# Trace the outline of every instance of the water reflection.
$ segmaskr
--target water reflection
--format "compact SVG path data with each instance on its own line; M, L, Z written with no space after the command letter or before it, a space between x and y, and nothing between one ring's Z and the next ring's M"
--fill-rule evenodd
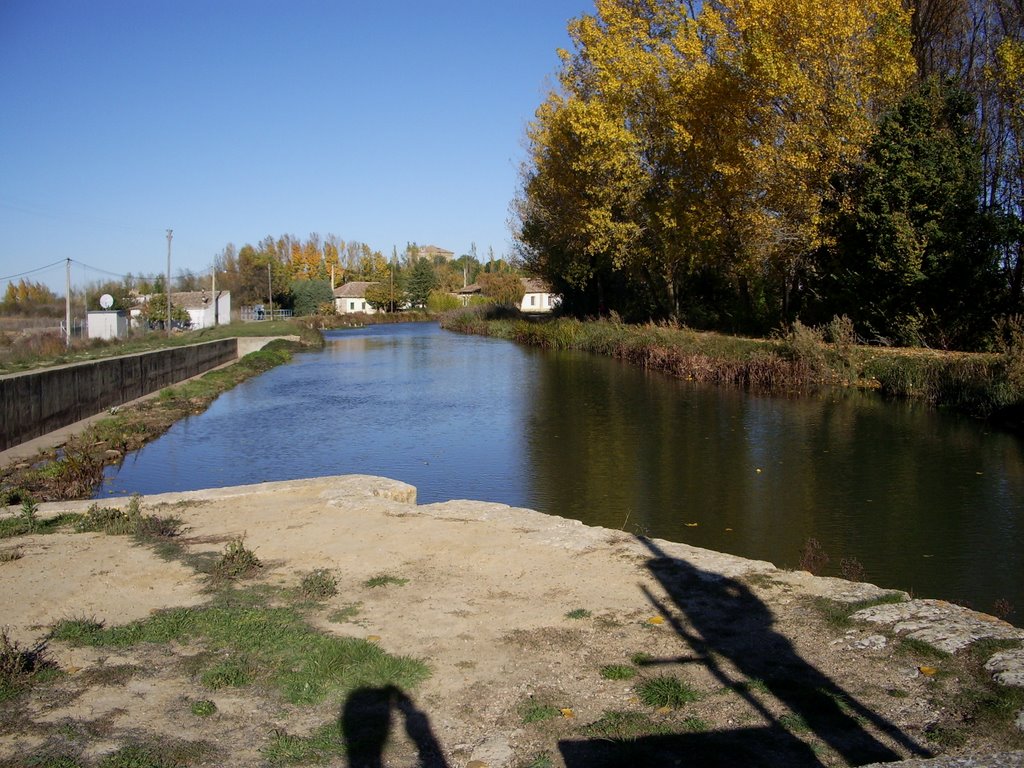
M923 596L939 595L989 609L1000 596L1024 609L1017 576L1024 568L1024 457L1018 437L987 433L975 422L853 392L798 399L753 397L733 391L701 388L627 368L615 362L572 353L548 355L538 368L525 450L531 461L531 496L535 505L568 517L795 566L805 539L816 536L831 556L833 573L842 558L857 558L871 581L910 589Z
M699 388L600 358L570 353L547 353L496 340L449 334L432 325L378 326L331 334L323 352L306 354L221 396L205 414L183 421L110 473L104 492L148 493L347 473L379 474L416 485L421 503L462 497L495 501L793 566L807 537L817 537L831 556L833 573L842 557L860 560L870 581L964 602L986 610L1000 597L1016 605L1019 624L1024 608L1024 454L1019 437L987 432L973 421L849 392L802 399L752 397L730 390Z

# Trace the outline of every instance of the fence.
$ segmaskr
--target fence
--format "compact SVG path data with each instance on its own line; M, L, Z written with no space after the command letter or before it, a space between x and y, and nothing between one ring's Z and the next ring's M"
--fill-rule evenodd
M285 319L293 316L292 310L282 309L276 309L270 310L261 305L254 306L243 306L240 311L240 318L242 322L256 322Z

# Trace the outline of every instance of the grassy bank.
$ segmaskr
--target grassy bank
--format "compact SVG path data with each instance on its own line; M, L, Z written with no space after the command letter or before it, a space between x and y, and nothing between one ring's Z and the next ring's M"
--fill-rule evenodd
M203 412L218 395L247 379L289 361L294 352L305 345L283 340L276 340L227 367L211 371L200 377L162 390L158 396L134 405L111 409L110 415L94 423L68 441L62 449L41 454L31 462L22 462L0 469L0 504L18 503L25 498L47 501L90 497L102 481L104 466L119 463L128 452L136 450L161 435L179 419ZM322 344L322 337L314 330L315 344Z
M823 328L811 328L797 324L791 332L772 339L751 339L656 325L634 326L612 321L581 321L563 318L527 319L510 310L475 308L450 313L441 322L447 330L503 338L548 349L577 350L606 355L690 381L742 387L761 392L804 391L825 386L851 386L876 390L887 396L919 400L938 407L947 407L1019 430L1024 429L1024 334L1017 328L1001 353L983 354L869 347L853 344L852 329L839 318Z

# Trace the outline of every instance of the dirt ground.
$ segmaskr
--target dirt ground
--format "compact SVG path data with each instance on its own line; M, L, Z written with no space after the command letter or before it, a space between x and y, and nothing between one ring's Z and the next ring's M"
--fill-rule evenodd
M390 654L414 656L430 665L430 677L411 690L360 691L312 705L295 705L261 686L205 688L188 662L204 649L179 642L98 649L49 640L45 651L66 674L0 704L0 765L46 764L40 756L72 752L81 765L97 765L125 743L203 743L186 764L257 766L275 764L267 744L284 733L301 738L340 718L358 694L383 715L375 723L388 734L385 747L351 764L499 767L619 765L858 765L916 756L978 752L1011 746L1000 736L977 731L966 744L934 739L954 682L922 665L951 666L954 660L924 661L876 626L827 624L815 598L851 601L878 597L875 587L777 570L771 565L498 505L463 501L417 506L412 487L385 479L351 476L147 497L142 510L171 509L188 527L181 539L187 553L209 560L239 535L264 563L256 583L288 589L313 569L328 569L337 579L339 593L307 609L309 621L325 634L368 639ZM158 609L202 605L211 598L205 577L182 558L165 559L127 537L69 531L0 541L0 549L18 546L21 558L0 563L0 622L23 647L43 641L59 619L90 617L112 626L147 617ZM672 674L698 694L679 708L642 703L637 683ZM42 516L87 509L86 501L42 505ZM191 708L196 701L213 701L215 714L200 718ZM394 582L375 588L365 582L383 574ZM324 757L328 764L349 765L344 755ZM621 675L601 674L609 664L625 668Z

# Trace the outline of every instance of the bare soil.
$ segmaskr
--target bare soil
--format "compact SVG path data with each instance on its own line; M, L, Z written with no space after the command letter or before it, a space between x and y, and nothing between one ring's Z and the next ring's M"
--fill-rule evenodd
M50 640L45 651L66 673L0 705L0 765L19 765L51 755L72 754L80 765L96 765L124 744L159 745L183 765L270 765L272 740L309 735L325 724L338 723L357 698L368 714L367 726L387 733L385 746L350 761L342 753L323 758L331 765L536 766L667 765L856 765L931 754L969 754L1024 746L1011 732L974 728L966 740L954 706L969 665L963 658L923 658L877 627L855 624L838 628L825 620L818 600L854 601L878 597L878 588L777 570L774 566L493 504L457 501L416 507L413 488L378 478L344 477L148 497L142 508L171 510L188 526L182 542L190 559L167 559L124 536L65 532L3 541L0 548L19 547L22 557L0 564L0 614L10 636L26 647L45 640L49 627L64 617L92 617L110 626L146 617L158 609L202 605L212 598L208 580L189 563L215 557L230 539L240 536L265 564L255 582L267 587L268 600L285 600L306 573L325 568L337 578L339 594L305 608L309 622L326 634L369 639L391 654L419 657L430 665L430 678L412 690L361 690L311 706L296 705L259 686L206 689L194 670L205 648L197 643L142 644L120 648L85 648ZM668 675L684 682L697 696L678 707L643 703L638 684ZM85 501L42 505L42 515L85 510ZM209 700L217 709L209 718L192 713L192 704ZM609 679L601 673L609 665L619 665L631 679ZM384 574L395 578L385 586L367 587L366 581Z

